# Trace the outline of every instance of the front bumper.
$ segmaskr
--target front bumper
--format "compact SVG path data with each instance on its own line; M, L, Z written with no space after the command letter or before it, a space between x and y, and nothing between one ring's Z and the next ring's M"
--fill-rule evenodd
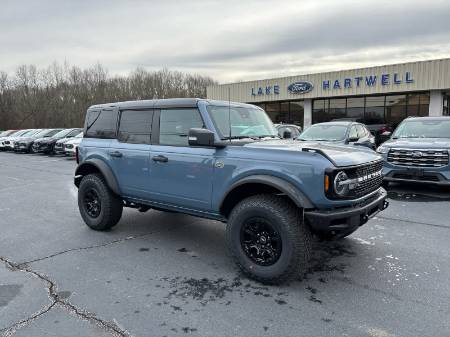
M366 200L350 207L345 207L332 209L305 211L304 215L313 232L337 234L341 233L344 234L349 233L366 223L369 219L388 207L389 203L386 199L387 197L387 192L381 187L377 192Z
M18 143L16 142L14 146L14 151L17 152L28 152L30 148L30 144L24 143Z
M445 173L449 174L449 172L442 172L424 169L408 168L404 168L400 169L393 169L383 175L383 180L389 182L415 183L430 184L440 186L450 186L450 180L444 175Z
M45 152L50 150L50 148L49 144L41 143L36 144L36 143L32 145L33 152L38 153Z

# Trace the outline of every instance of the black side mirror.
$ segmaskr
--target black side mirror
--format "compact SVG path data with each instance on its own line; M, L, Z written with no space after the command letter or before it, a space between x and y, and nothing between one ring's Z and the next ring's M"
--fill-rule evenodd
M190 146L205 147L214 147L215 145L214 132L211 131L207 129L197 128L191 128L189 131L188 138L188 142Z
M283 133L282 138L284 139L288 139L292 138L292 134L291 131L287 130L286 129Z
M349 143L354 142L356 142L360 139L357 137L350 137L348 140Z

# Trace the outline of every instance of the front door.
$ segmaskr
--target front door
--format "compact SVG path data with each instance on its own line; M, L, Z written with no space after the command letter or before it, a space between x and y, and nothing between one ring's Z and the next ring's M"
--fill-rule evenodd
M160 110L159 136L155 144L151 145L150 172L150 190L152 194L151 199L158 202L180 207L203 211L211 210L211 202L213 171L213 157L216 149L189 147L188 142L188 132L190 128L201 128L205 126L197 108L189 108L183 109L177 108L175 109L164 109Z
M118 181L119 188L123 196L142 199L148 199L150 195L148 194L149 185L150 145L153 115L153 110L124 110L120 112L120 115L117 139L112 141L109 152L110 162Z

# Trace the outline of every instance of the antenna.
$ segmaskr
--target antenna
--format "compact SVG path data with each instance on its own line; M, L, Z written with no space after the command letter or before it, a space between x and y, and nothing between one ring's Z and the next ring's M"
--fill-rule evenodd
M231 143L231 112L231 108L230 91L230 85L228 88L228 114L229 130L229 142Z

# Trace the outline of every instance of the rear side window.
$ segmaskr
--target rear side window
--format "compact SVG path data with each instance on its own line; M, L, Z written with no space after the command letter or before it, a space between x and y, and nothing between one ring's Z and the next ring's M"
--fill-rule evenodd
M150 144L153 114L152 110L135 111L133 110L125 110L121 112L121 116L118 135L117 139L121 142L137 144Z
M358 137L358 133L357 132L356 126L352 126L350 130L349 137L350 138L356 138Z
M358 138L362 138L366 136L367 134L366 130L363 125L359 125L355 126L357 127Z
M116 124L114 118L116 115L113 110L92 110L88 111L86 123L86 130L85 137L90 138L99 138L110 139L115 137L115 128Z
M161 145L182 146L188 146L188 133L190 128L203 128L204 124L199 112L197 109L168 109L160 111L160 137L159 142Z

